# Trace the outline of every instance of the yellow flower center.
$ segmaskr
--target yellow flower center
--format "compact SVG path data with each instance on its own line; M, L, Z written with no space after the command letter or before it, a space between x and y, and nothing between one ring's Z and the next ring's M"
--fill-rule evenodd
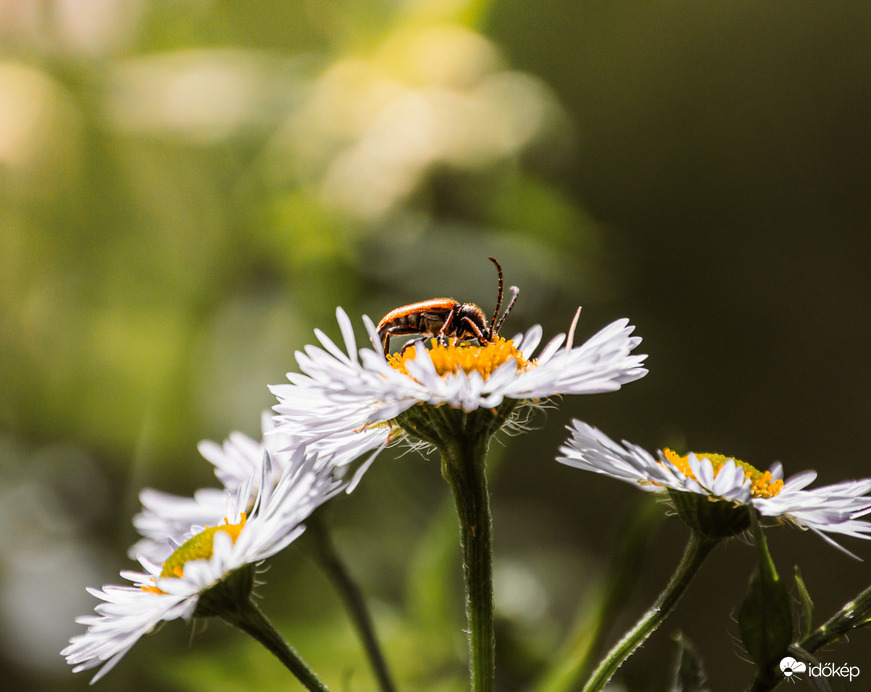
M230 524L225 517L226 524L212 527L207 527L199 533L193 536L176 549L163 564L159 578L169 577L178 578L183 577L185 564L191 560L208 559L212 558L214 537L218 531L227 533L234 544L247 520L246 514L242 512L240 524ZM156 586L144 586L142 590L158 593L165 593Z
M735 458L719 454L705 453L695 453L699 459L706 458L711 462L715 477L727 461L732 461L744 471L745 477L751 481L751 496L759 498L769 498L779 494L784 484L782 479L774 479L770 471L760 471L750 464ZM676 466L686 477L698 480L692 472L687 456L680 456L671 449L665 448L663 452L666 459Z
M498 337L495 341L482 346L476 346L451 340L447 345L440 345L437 338L432 339L429 354L437 373L443 377L448 374L457 373L461 370L468 374L478 372L485 380L500 366L510 360L514 360L519 372L531 364L524 359L522 353L514 347L513 341ZM388 355L388 362L394 368L408 376L406 363L416 357L416 349L410 348L403 353Z

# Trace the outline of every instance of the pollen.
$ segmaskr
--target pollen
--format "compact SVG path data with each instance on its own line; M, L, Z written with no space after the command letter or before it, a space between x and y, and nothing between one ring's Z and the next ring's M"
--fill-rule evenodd
M514 360L518 371L522 371L531 364L514 345L512 341L498 336L494 342L481 346L473 345L452 340L446 345L439 344L437 338L432 339L429 354L437 373L442 377L463 371L467 374L478 372L485 380L499 367L509 360ZM409 348L404 353L388 355L388 361L391 366L404 374L409 375L406 366L407 362L414 359L416 355L415 349Z
M745 477L751 481L751 496L757 498L769 498L778 495L782 489L784 484L783 479L775 479L769 470L762 472L750 464L735 458L713 453L695 453L698 458L706 458L711 462L715 477L726 462L731 460L744 471ZM696 479L692 471L687 456L680 456L671 449L665 448L663 452L666 459L676 466L686 477Z
M206 528L186 541L173 552L163 564L159 578L171 577L178 578L183 577L185 564L190 561L203 559L207 560L212 557L214 537L218 531L227 533L235 543L241 531L244 528L247 518L243 512L239 524L230 524L225 517L225 524ZM156 593L165 593L156 586L144 586L143 590Z

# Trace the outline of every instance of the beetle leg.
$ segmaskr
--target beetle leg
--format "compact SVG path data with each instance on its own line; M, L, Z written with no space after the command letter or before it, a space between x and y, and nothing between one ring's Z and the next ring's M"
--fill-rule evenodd
M456 315L456 308L452 308L445 319L444 323L438 332L437 335L439 345L444 346L447 344L447 335L452 328L455 315Z
M477 340L478 340L480 345L492 342L481 331L477 324L468 317L464 317L463 321L474 335Z
M428 338L424 336L414 339L413 339L404 344L400 352L400 356L404 355L405 351L411 348L415 347L416 344L421 343L425 343Z
M383 329L380 335L384 354L386 358L390 353L389 345L391 336L400 336L409 333L408 331L403 329L400 325L399 327L390 327Z

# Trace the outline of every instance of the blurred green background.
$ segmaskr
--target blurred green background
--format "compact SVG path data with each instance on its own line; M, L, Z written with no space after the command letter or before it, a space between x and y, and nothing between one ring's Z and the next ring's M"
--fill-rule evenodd
M866 2L594 2L571 0L260 1L6 0L0 1L0 587L0 688L85 690L90 674L72 675L58 652L97 602L83 588L119 581L142 486L188 494L215 481L195 442L240 430L258 437L260 412L274 403L265 385L282 381L316 326L336 337L335 306L375 318L404 303L445 294L492 309L497 277L486 257L496 256L521 294L505 333L540 322L548 335L567 329L576 305L582 304L581 337L624 315L637 326L651 373L619 394L568 399L535 420L536 431L493 447L500 464L493 482L501 690L526 689L545 673L584 599L591 601L616 537L641 498L632 487L561 466L553 460L572 415L643 446L720 451L764 467L780 459L789 473L816 467L823 483L869 474L866 424L871 411L869 233L871 222L871 8ZM460 571L452 511L436 460L401 453L383 455L354 494L329 503L325 519L368 596L401 689L458 691L466 687ZM621 680L628 690L663 690L680 628L704 657L715 691L740 689L750 678L733 618L753 562L753 550L736 540L715 552L673 617L627 666ZM138 644L97 690L287 690L287 676L269 654L219 622L192 630L176 621ZM262 607L335 690L372 690L371 677L336 597L310 556L305 537L271 562ZM796 529L775 529L768 539L782 572L798 563L823 616L869 584L869 568ZM610 641L637 616L667 580L687 533L673 517L654 529ZM859 631L848 645L820 654L820 660L869 664L871 635ZM871 548L854 540L847 546L867 558Z

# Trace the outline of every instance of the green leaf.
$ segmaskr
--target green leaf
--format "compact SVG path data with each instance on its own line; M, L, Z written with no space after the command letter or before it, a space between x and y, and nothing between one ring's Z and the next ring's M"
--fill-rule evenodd
M673 681L670 688L671 692L710 692L703 662L692 644L682 633L678 633L675 638L678 645L678 653L675 661Z
M801 607L800 639L804 639L811 634L813 627L814 604L803 580L799 567L797 565L794 567L795 579Z
M761 669L766 669L781 658L793 639L793 628L789 594L786 586L777 573L763 534L754 515L753 524L753 531L759 553L759 563L754 574L751 578L748 591L738 613L738 622L743 642L749 654Z

